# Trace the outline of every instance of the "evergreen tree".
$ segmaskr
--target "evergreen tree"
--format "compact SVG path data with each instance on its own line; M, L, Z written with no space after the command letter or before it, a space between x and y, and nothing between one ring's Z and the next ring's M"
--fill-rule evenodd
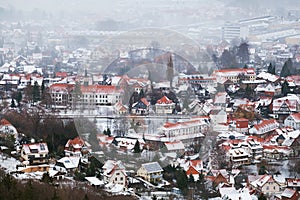
M176 179L177 187L184 192L188 191L187 190L188 184L188 179L184 170L177 170L176 173Z
M42 96L41 96L43 100L45 97L45 87L44 82L43 80L41 87L41 92Z
M32 92L33 98L33 102L36 102L40 100L40 88L37 81L35 81L34 84Z
M283 84L282 83L281 94L285 96L290 92L289 86L287 81L285 80Z
M191 183L194 183L195 179L194 181L194 176L191 174L190 173L188 181Z
M239 61L241 64L245 64L249 62L249 45L245 42L241 43L238 47L237 52L237 54L236 54L239 59Z
M225 49L222 54L220 60L221 63L223 68L236 68L237 66L237 64L235 56L232 52L226 49Z
M280 76L282 77L286 77L292 75L291 70L292 72L293 65L293 63L290 57L284 64L281 71Z
M271 62L268 67L268 71L267 72L274 75L276 74L275 65L273 66Z
M141 151L140 147L140 143L139 140L137 140L134 147L134 153L140 153Z
M16 107L15 102L15 101L12 97L11 104L11 108L15 108Z
M22 94L20 90L17 95L16 100L18 104L19 107L20 105L21 100L22 102Z

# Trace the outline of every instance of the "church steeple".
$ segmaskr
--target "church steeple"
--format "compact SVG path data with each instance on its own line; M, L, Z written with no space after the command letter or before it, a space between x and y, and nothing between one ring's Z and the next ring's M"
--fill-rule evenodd
M89 84L88 76L87 67L85 68L84 81L84 86L88 86Z

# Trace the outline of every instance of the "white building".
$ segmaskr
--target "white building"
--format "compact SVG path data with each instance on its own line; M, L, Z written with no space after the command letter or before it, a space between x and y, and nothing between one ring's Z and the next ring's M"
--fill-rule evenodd
M290 115L284 120L284 125L287 126L292 127L296 130L299 130L300 128L300 113L294 113Z

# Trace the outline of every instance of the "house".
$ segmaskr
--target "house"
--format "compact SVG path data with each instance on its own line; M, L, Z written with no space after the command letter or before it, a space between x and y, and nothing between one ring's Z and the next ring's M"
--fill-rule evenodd
M265 159L276 160L284 159L289 157L293 155L293 152L290 147L285 146L269 145L263 145L263 156Z
M185 151L185 147L183 143L180 141L174 141L172 142L165 142L164 144L166 148L169 153L174 152L178 154L178 155L182 155Z
M128 177L125 171L125 168L121 162L122 161L119 161L107 160L102 168L103 170L103 179L105 183L115 185L121 185L124 191L126 187L127 189L128 183Z
M25 167L26 168L21 170L24 172L41 171L48 171L49 169L49 164L48 166L49 159L48 154L49 152L48 147L46 143L32 143L30 144L23 144L22 146L21 153L21 157L23 160L22 164L23 163Z
M3 135L5 136L12 135L15 137L16 137L18 133L16 128L7 120L3 118L3 119L0 120L0 135L4 134Z
M119 102L115 104L114 107L114 113L118 115L124 115L128 113L128 108L125 104L124 106L121 102Z
M137 176L141 177L145 180L152 183L157 183L161 181L162 181L162 174L163 170L161 166L160 166L158 162L152 162L150 163L146 163L142 164L142 165L137 171Z
M252 158L252 159L257 160L261 159L263 155L263 146L261 144L262 140L255 136L249 136L247 139L248 146L250 150L250 154Z
M65 156L73 156L82 157L82 156L90 153L91 151L91 145L87 142L82 139L83 138L77 137L73 139L69 139L66 144L64 150Z
M295 113L299 112L300 108L300 102L299 97L293 94L289 94L285 97L279 98L273 100L273 106L272 106L274 115L275 114L279 116L277 117L284 116L282 117L292 114L290 113Z
M248 132L249 126L248 128L249 124L249 120L245 118L235 118L237 119L233 119L233 121L235 124L235 129L234 127L235 131L236 131L240 133L247 134Z
M197 181L199 180L199 176L204 173L203 163L202 160L196 159L198 160L186 160L182 163L180 165L184 170L186 173L187 177L192 176L193 176L194 180Z
M284 125L287 126L292 127L296 130L299 130L300 128L300 113L293 113L289 115L284 121Z
M238 148L230 149L226 154L226 155L229 161L232 163L233 167L236 167L244 165L250 164L250 155L245 149L241 147L242 148Z
M276 120L272 119L270 120L263 120L258 124L254 125L249 131L250 134L258 135L262 135L261 136L271 132L278 128L279 128L279 124Z
M299 193L300 189L300 178L286 178L286 184L287 188L294 189L292 190L297 190Z
M117 146L119 148L122 150L129 151L134 151L135 145L139 144L139 149L142 150L144 145L145 145L145 141L141 138L142 139L136 139L120 137L117 137L114 139Z
M114 105L121 101L122 90L117 88L116 86L106 85L80 85L80 88L76 88L75 84L65 83L56 83L51 85L49 91L53 105L58 108L64 108L69 107L78 108L76 107L93 109L99 106L104 105ZM78 99L79 97L80 101Z
M286 189L282 192L281 196L281 200L298 200L300 199L300 195L298 191L288 188L284 188Z
M104 182L100 180L96 177L85 177L85 178L89 183L89 185L93 186L100 187L104 185Z
M207 180L211 182L214 188L218 187L221 184L230 184L230 180L228 179L230 179L229 172L228 174L227 170L223 169L218 169L220 170L210 170L207 174L205 178Z
M258 192L260 192L268 196L281 193L280 192L280 184L275 181L272 175L265 174L265 175L254 176L249 175L248 178L249 179L251 180L250 185L252 187Z
M277 83L275 84L279 83L280 79L281 78L277 75L271 74L267 72L263 72L265 71L262 72L257 75L257 79L260 79L265 80L270 83Z
M175 103L166 96L164 96L158 100L157 101L155 105L156 113L159 114L172 114L175 108Z
M208 123L202 120L203 119L191 118L193 119L180 121L175 123L167 122L161 127L158 129L159 131L164 137L161 138L161 141L166 142L181 141L186 145L190 143L194 143L195 141L194 140L198 138L198 139L204 137L204 135L208 130Z
M224 69L214 70L212 74L211 73L211 77L216 78L217 82L222 82L222 80L229 80L233 82L234 83L238 83L241 81L245 80L254 81L256 78L256 74L254 69L252 68L246 69L242 68L238 68L236 69Z
M150 104L147 100L146 98L143 98L138 101L132 104L131 111L132 114L139 115L145 115L149 114L149 108Z
M80 161L80 157L76 156L68 156L64 157L58 160L57 161L56 165L60 167L64 167L67 171L72 173L76 171L79 167Z

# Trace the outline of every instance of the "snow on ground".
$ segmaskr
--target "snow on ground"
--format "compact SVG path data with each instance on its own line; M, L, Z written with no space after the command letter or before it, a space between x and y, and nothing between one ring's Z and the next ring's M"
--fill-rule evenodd
M22 163L16 159L12 157L10 157L4 154L0 154L0 165L1 169L3 169L6 173L10 173L16 171L17 169L16 170L16 165L18 165Z

